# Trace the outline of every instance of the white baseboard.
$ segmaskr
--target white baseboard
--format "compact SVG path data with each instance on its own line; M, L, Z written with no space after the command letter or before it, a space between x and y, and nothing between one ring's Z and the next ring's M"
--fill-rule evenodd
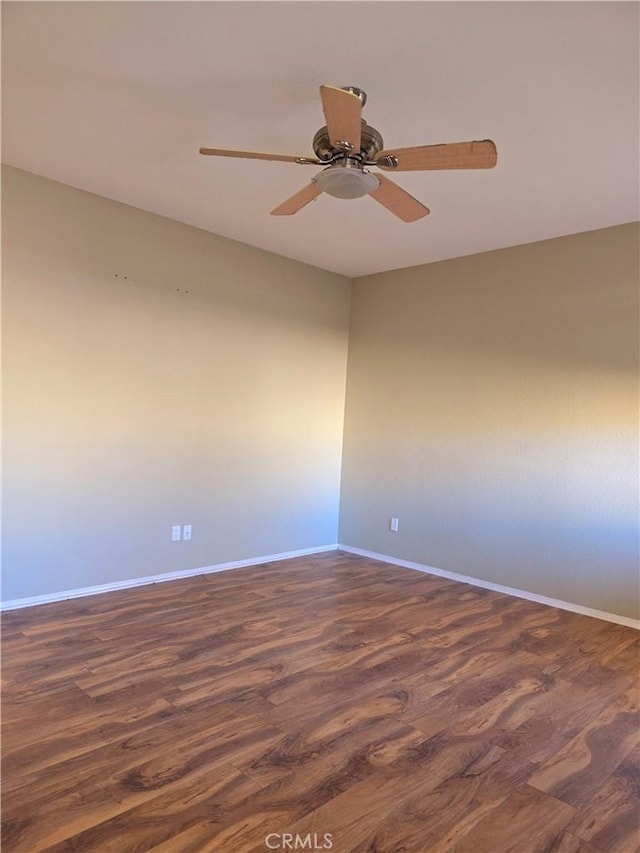
M611 622L640 630L640 620L594 609L577 604L498 584L472 577L418 563L403 560L390 556L340 544L336 547L342 551L403 567L461 582L542 604Z
M42 595L0 602L0 611L6 611L87 596L146 585L187 578L205 574L214 573L245 567L337 550L336 544L317 547L258 557L197 568L164 573L156 575L118 581L105 584Z
M6 611L119 590L252 566L331 551L339 550L394 565L430 574L535 602L633 628L640 629L640 620L598 610L580 605L441 569L342 544L332 544L317 547L258 557L208 566L113 582L105 584L42 595L0 602L0 611Z

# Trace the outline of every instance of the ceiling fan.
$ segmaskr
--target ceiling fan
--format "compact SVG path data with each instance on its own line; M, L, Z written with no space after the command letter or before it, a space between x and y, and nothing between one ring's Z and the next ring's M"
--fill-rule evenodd
M437 170L456 169L491 169L497 164L497 151L494 142L489 140L441 144L395 149L384 149L381 133L361 118L361 111L366 102L366 92L352 86L340 88L322 84L320 91L326 124L316 132L312 143L316 158L209 148L199 148L201 154L208 155L279 161L308 165L321 165L326 167L314 177L308 185L271 211L271 215L289 215L295 213L324 192L337 198L348 199L369 195L404 222L411 222L426 216L430 210L387 177L367 171L366 167L374 166L385 171Z

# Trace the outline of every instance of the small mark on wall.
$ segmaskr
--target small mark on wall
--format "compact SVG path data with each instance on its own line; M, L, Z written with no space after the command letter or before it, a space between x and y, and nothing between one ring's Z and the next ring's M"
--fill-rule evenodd
M127 274L115 272L113 277L122 281L128 281L133 284L137 284L140 282L137 280L129 277ZM189 289L182 287L170 287L169 289L174 292L181 293L186 295L190 293Z

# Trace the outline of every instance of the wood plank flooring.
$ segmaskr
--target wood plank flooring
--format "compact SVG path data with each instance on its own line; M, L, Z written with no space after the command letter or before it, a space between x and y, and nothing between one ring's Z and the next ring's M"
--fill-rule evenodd
M632 853L640 852L638 634L635 630L350 555L335 552L9 612L3 616L2 848L4 853L41 851L265 853L269 850L330 849L336 853Z

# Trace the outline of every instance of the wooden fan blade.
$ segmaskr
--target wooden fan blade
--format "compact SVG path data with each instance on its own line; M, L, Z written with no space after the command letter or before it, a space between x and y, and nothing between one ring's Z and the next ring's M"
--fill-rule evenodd
M415 170L476 169L486 169L495 167L497 160L497 152L495 144L492 140L442 144L381 151L376 160L380 168L392 171ZM397 166L391 166L380 163L381 158L392 157L397 160Z
M324 112L331 144L335 147L340 148L342 143L348 143L354 152L359 153L361 144L361 118L362 104L358 96L342 89L327 85L322 85L320 90Z
M380 187L369 195L385 207L404 222L413 222L429 214L429 209L392 181L381 175L375 175L380 182Z
M306 162L308 158L285 155L255 152L250 152L220 149L210 148L200 148L199 153L205 155L267 160L271 161L298 162L301 160ZM320 161L313 160L312 163L319 163Z
M314 199L323 192L313 181L306 186L277 207L271 211L271 215L290 215L295 213Z

